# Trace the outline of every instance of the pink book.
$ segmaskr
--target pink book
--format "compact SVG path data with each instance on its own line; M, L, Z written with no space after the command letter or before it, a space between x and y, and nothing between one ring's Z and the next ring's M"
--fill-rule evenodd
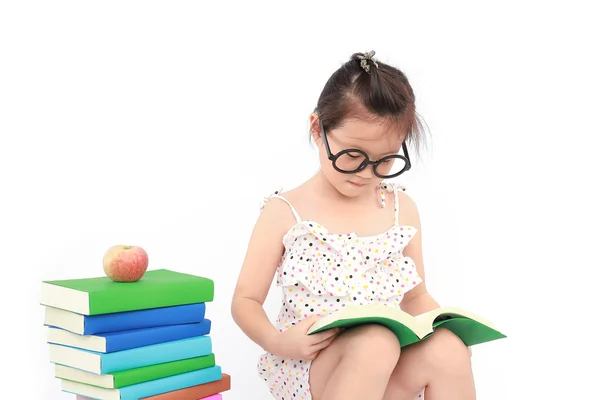
M221 400L223 399L222 394L216 394L200 399L201 400ZM77 395L76 398L76 400L91 400L91 399L86 397Z
M223 399L222 394L216 394L212 395L198 400L221 400ZM77 395L76 398L76 400L92 400L92 399L82 396Z

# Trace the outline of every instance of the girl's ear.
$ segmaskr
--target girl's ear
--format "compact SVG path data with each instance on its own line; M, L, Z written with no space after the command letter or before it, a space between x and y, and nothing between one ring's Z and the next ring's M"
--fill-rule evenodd
M311 136L314 141L314 142L318 144L321 140L321 130L319 120L319 116L315 113L314 112L310 114L309 121L309 127Z

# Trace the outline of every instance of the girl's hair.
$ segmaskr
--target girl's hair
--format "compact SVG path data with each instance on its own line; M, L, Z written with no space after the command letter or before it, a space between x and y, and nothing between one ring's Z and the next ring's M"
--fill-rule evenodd
M320 95L315 110L322 122L325 130L329 131L342 125L347 118L354 118L381 123L391 123L405 139L406 143L417 144L414 148L418 150L418 144L423 138L424 131L421 119L416 110L414 92L404 73L398 69L372 58L374 51L370 53L356 53L336 71L328 79Z

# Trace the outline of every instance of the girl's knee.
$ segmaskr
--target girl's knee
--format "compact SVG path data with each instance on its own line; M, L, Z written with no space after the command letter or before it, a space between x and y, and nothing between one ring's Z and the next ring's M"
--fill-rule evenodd
M437 370L442 370L451 373L460 373L471 369L471 358L469 349L458 336L446 329L438 329L430 339L425 353L426 360L431 366Z
M375 363L383 368L388 368L392 371L400 356L400 344L395 334L390 330L382 326L373 324L354 328L344 333L350 337L346 348L347 354L368 359L371 366Z

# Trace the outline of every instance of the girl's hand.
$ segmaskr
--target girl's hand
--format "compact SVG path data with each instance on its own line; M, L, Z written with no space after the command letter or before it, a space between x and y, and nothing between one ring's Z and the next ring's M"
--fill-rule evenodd
M338 335L340 330L336 328L310 335L307 335L308 330L319 317L314 315L303 320L277 336L273 345L273 354L285 358L301 360L313 360L321 350L329 346Z

